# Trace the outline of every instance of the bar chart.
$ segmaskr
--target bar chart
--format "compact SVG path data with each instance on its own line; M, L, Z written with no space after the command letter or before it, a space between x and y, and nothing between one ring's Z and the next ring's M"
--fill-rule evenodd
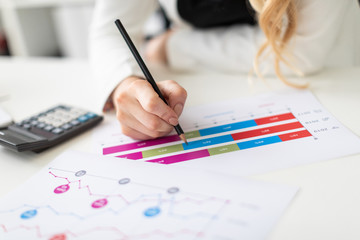
M327 111L309 91L292 91L283 93L273 93L265 95L193 107L185 110L180 120L188 140L188 145L184 144L175 133L161 138L144 141L135 141L128 138L115 131L116 125L109 125L106 133L103 129L103 139L100 147L102 155L113 156L124 159L154 163L170 166L184 166L197 169L208 170L245 176L322 160L359 152L360 146L359 138L352 133ZM96 136L96 140L102 139ZM112 123L116 123L116 118Z
M267 117L221 125L203 129L187 132L185 134L190 144L180 143L180 139L176 134L158 139L109 147L102 150L104 155L115 153L120 153L124 151L139 150L139 151L118 155L117 157L125 158L135 160L151 158L167 154L173 154L175 155L148 160L148 162L152 162L164 164L169 164L227 153L229 152L243 150L250 148L259 147L266 145L313 136L306 130L301 130L305 128L299 123L291 112L278 115L274 115ZM277 123L278 125L267 127L261 127L262 125L272 124ZM295 120L295 122L281 124L285 120ZM280 134L278 133L296 130L295 132ZM176 144L163 146L161 145L174 142ZM243 130L249 128L260 127L252 130ZM156 147L146 150L141 150L147 147ZM247 140L255 137L260 137L255 140ZM198 150L198 148L210 147L206 149ZM211 146L222 145L217 147ZM278 134L273 136L268 135ZM225 133L232 132L229 134Z

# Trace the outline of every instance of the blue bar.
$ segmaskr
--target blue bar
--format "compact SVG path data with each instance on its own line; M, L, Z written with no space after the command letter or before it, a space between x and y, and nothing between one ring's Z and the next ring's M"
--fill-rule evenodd
M204 129L199 130L201 136L205 136L214 134L226 132L236 130L250 127L257 126L255 120L247 120L249 121L244 121L235 123L218 126Z
M229 142L233 141L233 138L230 136L232 135L223 135L225 136L220 136L211 138L194 141L188 142L188 144L187 146L184 142L183 145L182 143L184 150L186 150L203 147L217 144Z
M242 142L241 142L237 144L240 149L240 150L257 147L280 142L282 141L279 136L271 136L273 137L268 137L255 140L248 141Z

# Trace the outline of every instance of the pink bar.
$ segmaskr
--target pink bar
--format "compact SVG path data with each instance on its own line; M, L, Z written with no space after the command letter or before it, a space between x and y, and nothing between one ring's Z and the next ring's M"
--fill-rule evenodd
M116 156L116 157L129 159L134 160L138 160L143 158L142 152L134 152L136 153L132 153L123 155Z
M119 153L119 152L131 150L141 148L158 145L166 143L173 142L181 140L178 135L170 135L172 136L168 136L156 139L143 141L137 142L121 145L109 147L103 149L103 155L105 155L115 153Z
M201 150L193 152L184 153L182 154L165 157L151 160L146 161L149 162L150 162L162 164L171 164L186 161L201 158L210 156L210 155L207 149L203 149L205 150Z

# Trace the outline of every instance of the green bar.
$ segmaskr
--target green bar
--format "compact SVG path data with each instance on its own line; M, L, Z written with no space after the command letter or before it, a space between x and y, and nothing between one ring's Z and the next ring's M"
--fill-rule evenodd
M159 148L155 149L147 150L142 152L143 158L153 157L154 156L161 155L165 154L170 153L181 151L185 150L184 149L182 145L183 144L177 144L179 145L175 145L164 147Z
M185 135L186 139L190 139L192 138L199 137L201 136L199 131L197 129L196 131L188 132L185 133Z
M208 149L208 150L210 154L210 156L219 154L235 151L241 150L240 149L237 144L230 144L232 145L228 145L214 148Z

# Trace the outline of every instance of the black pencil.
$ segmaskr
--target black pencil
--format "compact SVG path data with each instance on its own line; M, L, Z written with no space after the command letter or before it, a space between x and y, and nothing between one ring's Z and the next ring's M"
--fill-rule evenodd
M126 30L119 19L118 18L115 22L116 25L132 53L140 67L145 76L146 80L150 83L154 90L164 102L168 105L167 101L166 101L158 87L150 72L141 57L131 39L128 34ZM180 125L179 124L173 127L175 128L175 129L180 138L187 144L188 144L186 138L182 129Z

